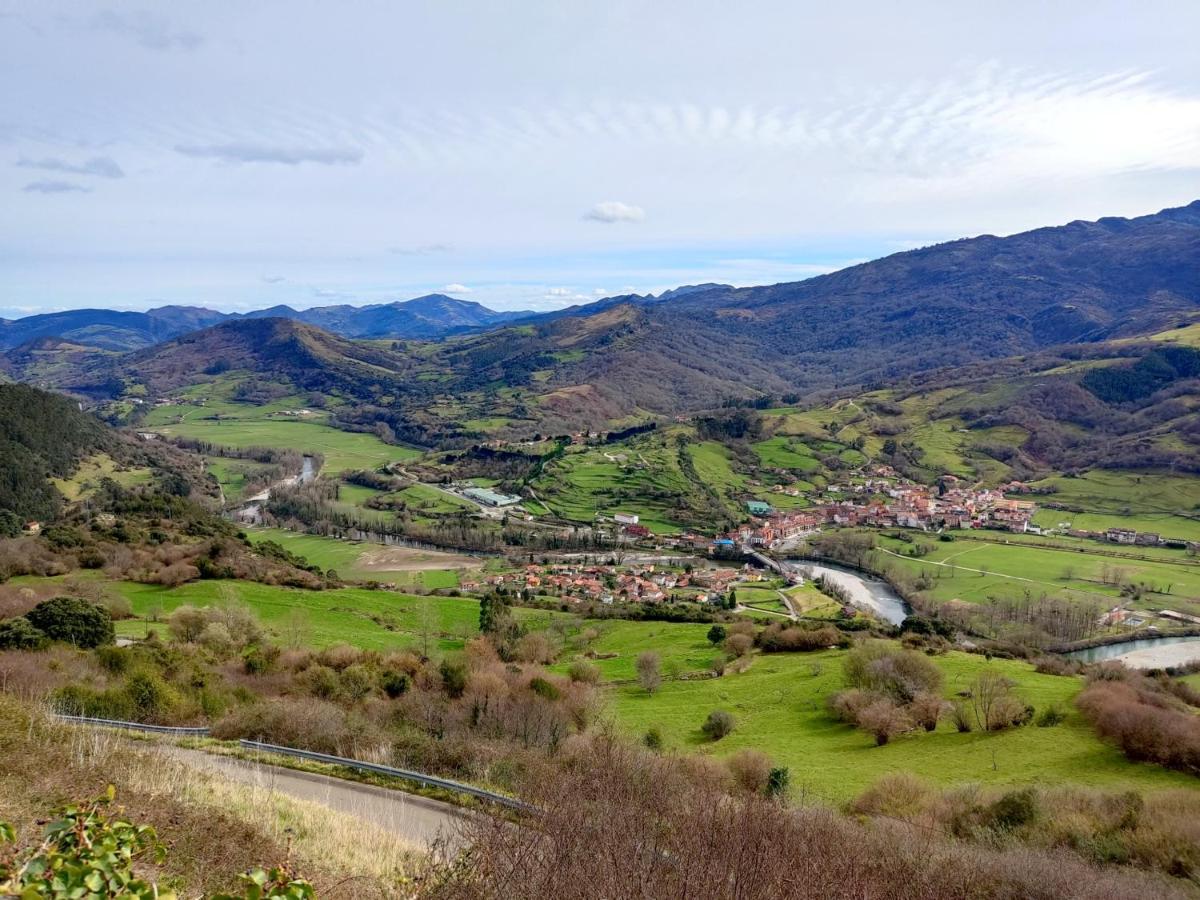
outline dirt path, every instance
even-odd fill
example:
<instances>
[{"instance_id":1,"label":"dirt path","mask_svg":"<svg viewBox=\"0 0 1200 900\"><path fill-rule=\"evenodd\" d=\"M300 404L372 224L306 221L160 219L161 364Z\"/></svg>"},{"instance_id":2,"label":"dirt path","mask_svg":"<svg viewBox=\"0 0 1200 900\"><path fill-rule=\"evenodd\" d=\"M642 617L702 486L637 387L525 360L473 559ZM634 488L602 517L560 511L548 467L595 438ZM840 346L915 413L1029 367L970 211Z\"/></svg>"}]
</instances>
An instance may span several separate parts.
<instances>
[{"instance_id":1,"label":"dirt path","mask_svg":"<svg viewBox=\"0 0 1200 900\"><path fill-rule=\"evenodd\" d=\"M428 849L442 836L454 845L458 825L472 814L458 807L425 797L292 769L163 744L156 747L159 751L191 767L214 773L226 779L278 792L303 800L317 803L393 832L416 847Z\"/></svg>"}]
</instances>

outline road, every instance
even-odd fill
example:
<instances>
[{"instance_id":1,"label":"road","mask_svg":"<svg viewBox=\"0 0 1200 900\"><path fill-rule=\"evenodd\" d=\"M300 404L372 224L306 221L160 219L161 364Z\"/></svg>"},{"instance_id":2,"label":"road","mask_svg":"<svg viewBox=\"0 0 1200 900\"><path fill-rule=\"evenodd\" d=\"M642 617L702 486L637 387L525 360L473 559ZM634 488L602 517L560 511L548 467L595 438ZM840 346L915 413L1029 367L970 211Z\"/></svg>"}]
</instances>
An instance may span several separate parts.
<instances>
[{"instance_id":1,"label":"road","mask_svg":"<svg viewBox=\"0 0 1200 900\"><path fill-rule=\"evenodd\" d=\"M458 807L425 797L262 763L161 744L156 749L191 767L216 774L226 779L323 805L333 810L353 816L392 832L416 847L430 848L441 835L454 845L458 827L472 814Z\"/></svg>"}]
</instances>

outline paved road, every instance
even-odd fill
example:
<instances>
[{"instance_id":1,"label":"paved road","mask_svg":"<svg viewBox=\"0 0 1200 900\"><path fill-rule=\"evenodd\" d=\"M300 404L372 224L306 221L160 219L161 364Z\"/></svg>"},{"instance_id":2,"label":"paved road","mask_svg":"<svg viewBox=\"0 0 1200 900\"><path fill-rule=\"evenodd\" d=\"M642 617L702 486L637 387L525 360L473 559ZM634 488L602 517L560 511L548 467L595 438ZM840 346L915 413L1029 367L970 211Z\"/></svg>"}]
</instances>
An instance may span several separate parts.
<instances>
[{"instance_id":1,"label":"paved road","mask_svg":"<svg viewBox=\"0 0 1200 900\"><path fill-rule=\"evenodd\" d=\"M446 836L453 844L457 826L471 814L458 807L425 797L282 767L167 745L159 745L162 751L187 765L215 773L225 778L320 804L337 811L348 814L391 831L415 846L429 848L439 836Z\"/></svg>"}]
</instances>

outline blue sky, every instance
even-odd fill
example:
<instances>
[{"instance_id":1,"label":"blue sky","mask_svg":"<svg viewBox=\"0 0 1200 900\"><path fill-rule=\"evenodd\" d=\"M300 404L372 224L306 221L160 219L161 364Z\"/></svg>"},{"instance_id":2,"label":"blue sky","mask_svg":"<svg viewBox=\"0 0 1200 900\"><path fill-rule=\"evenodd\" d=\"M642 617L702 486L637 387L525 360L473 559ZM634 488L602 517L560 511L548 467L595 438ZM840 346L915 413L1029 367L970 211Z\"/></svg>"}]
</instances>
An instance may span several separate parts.
<instances>
[{"instance_id":1,"label":"blue sky","mask_svg":"<svg viewBox=\"0 0 1200 900\"><path fill-rule=\"evenodd\" d=\"M377 3L189 3L0 2L0 317L79 306L135 309L173 302L227 309L389 301L441 290L499 308L554 308L612 293L656 291L700 280L752 284L794 280L909 247L980 233L1002 234L1079 218L1147 213L1200 198L1200 3L1012 2L1006 4L729 2Z\"/></svg>"}]
</instances>

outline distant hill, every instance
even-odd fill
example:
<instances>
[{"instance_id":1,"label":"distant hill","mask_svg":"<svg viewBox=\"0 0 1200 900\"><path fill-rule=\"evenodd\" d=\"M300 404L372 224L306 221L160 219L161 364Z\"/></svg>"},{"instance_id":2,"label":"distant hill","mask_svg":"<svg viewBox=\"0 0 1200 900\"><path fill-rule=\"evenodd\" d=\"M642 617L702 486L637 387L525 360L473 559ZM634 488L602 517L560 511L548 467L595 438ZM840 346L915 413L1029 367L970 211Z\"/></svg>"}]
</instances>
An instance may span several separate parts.
<instances>
[{"instance_id":1,"label":"distant hill","mask_svg":"<svg viewBox=\"0 0 1200 900\"><path fill-rule=\"evenodd\" d=\"M1138 218L1078 222L1002 238L984 236L902 253L807 281L751 288L701 284L655 297L609 298L577 309L523 319L430 344L353 341L291 317L241 317L126 355L24 349L6 353L2 367L9 374L97 399L119 397L138 384L155 396L235 370L283 379L296 388L339 396L338 421L368 430L381 421L413 443L466 440L497 429L509 434L555 433L754 402L802 403L884 388L966 366L981 366L979 378L1004 361L1059 347L1133 338L1200 321L1200 201L1189 206ZM331 307L299 313L369 336L403 326L471 328L489 313L478 305L433 294L411 302L362 308ZM1129 378L1118 379L1157 390L1153 358Z\"/></svg>"},{"instance_id":2,"label":"distant hill","mask_svg":"<svg viewBox=\"0 0 1200 900\"><path fill-rule=\"evenodd\" d=\"M283 306L245 314L247 318L271 318L284 317L307 323L342 336L358 338L385 338L430 339L461 331L489 327L531 315L528 311L498 312L472 301L464 301L441 294L432 294L406 301L357 307L348 305L317 307L299 311Z\"/></svg>"},{"instance_id":3,"label":"distant hill","mask_svg":"<svg viewBox=\"0 0 1200 900\"><path fill-rule=\"evenodd\" d=\"M32 316L0 323L0 350L15 348L43 338L58 338L77 344L106 350L125 351L152 345L176 335L212 325L224 319L224 314L201 308L168 306L144 312L125 312L97 309L73 310Z\"/></svg>"},{"instance_id":4,"label":"distant hill","mask_svg":"<svg viewBox=\"0 0 1200 900\"><path fill-rule=\"evenodd\" d=\"M297 310L287 306L277 306L244 314L226 314L198 307L166 306L143 312L122 312L99 309L75 310L31 316L15 320L0 320L0 350L10 350L44 338L55 338L91 348L115 351L138 350L184 334L240 318L287 318L317 326L339 335L358 338L431 339L454 333L489 327L531 315L528 311L497 312L472 301L464 301L437 293L406 301L357 307L343 305Z\"/></svg>"},{"instance_id":5,"label":"distant hill","mask_svg":"<svg viewBox=\"0 0 1200 900\"><path fill-rule=\"evenodd\" d=\"M909 374L1013 356L1052 346L1148 334L1200 315L1200 203L1133 219L1110 218L1040 229L1004 238L981 236L902 253L801 282L737 289L719 286L654 304L634 297L623 304L608 300L531 323L535 333L522 340L550 349L571 340L567 321L588 332L587 323L625 307L620 339L553 376L549 386L584 385L624 410L647 409L665 411L717 405L726 399L887 384ZM503 329L482 336L480 343L518 349L512 335Z\"/></svg>"}]
</instances>

